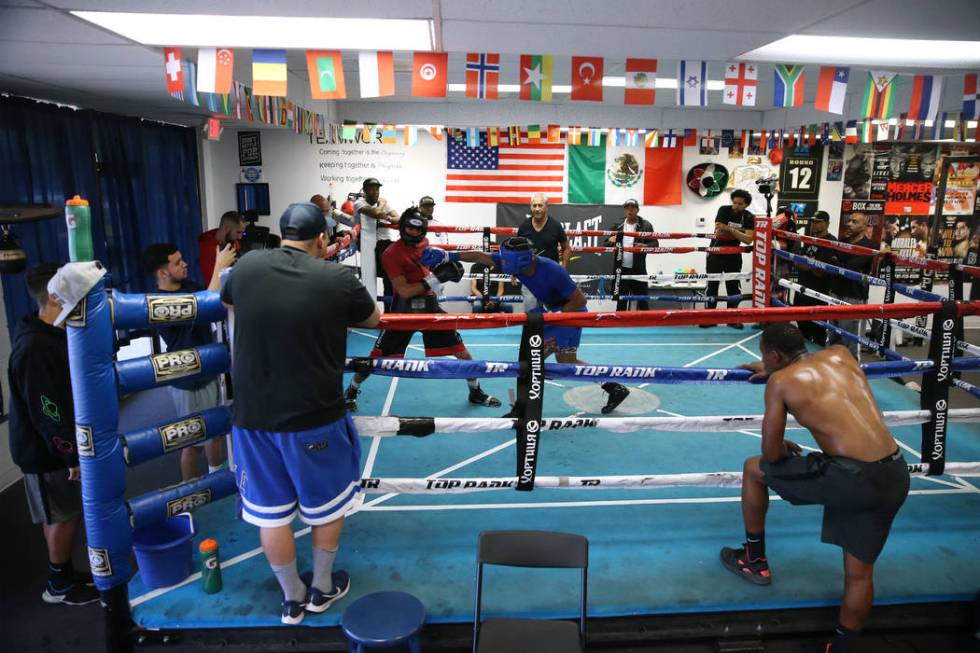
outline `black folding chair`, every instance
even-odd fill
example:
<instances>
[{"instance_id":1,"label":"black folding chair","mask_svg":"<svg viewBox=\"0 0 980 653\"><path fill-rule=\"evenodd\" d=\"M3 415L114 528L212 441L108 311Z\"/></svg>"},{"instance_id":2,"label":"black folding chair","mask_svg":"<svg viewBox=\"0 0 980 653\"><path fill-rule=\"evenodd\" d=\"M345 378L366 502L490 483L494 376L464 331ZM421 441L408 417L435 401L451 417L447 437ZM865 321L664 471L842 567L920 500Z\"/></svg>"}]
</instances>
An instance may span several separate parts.
<instances>
[{"instance_id":1,"label":"black folding chair","mask_svg":"<svg viewBox=\"0 0 980 653\"><path fill-rule=\"evenodd\" d=\"M557 532L516 530L483 532L479 535L477 580L472 653L488 653L499 651L510 653L536 653L585 650L586 636L588 541L584 536ZM481 616L484 564L517 567L552 568L581 568L581 597L579 623L563 620L504 619L492 618L481 623Z\"/></svg>"}]
</instances>

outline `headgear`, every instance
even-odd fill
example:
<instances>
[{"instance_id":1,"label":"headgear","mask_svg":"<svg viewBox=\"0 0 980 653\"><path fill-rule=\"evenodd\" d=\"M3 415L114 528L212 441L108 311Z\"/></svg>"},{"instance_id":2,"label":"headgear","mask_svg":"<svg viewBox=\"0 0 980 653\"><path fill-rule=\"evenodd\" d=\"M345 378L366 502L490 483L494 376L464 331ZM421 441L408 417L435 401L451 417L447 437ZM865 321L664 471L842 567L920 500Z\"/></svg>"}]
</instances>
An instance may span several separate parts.
<instances>
[{"instance_id":1,"label":"headgear","mask_svg":"<svg viewBox=\"0 0 980 653\"><path fill-rule=\"evenodd\" d=\"M516 236L506 240L500 245L499 253L501 260L501 269L506 274L515 275L521 273L532 263L534 256L533 248L530 242L526 237Z\"/></svg>"},{"instance_id":2,"label":"headgear","mask_svg":"<svg viewBox=\"0 0 980 653\"><path fill-rule=\"evenodd\" d=\"M417 208L413 206L405 210L402 214L399 220L399 232L401 239L411 246L418 246L426 236L427 232L427 220L418 212ZM418 230L418 235L409 235L406 230L409 227Z\"/></svg>"}]
</instances>

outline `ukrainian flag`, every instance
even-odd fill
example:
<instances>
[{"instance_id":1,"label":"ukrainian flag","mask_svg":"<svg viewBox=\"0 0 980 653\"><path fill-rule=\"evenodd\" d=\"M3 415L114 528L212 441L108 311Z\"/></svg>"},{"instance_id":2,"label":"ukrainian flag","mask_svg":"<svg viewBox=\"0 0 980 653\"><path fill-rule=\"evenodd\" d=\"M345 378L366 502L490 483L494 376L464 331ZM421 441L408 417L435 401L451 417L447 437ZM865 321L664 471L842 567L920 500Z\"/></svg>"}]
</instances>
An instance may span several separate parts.
<instances>
[{"instance_id":1,"label":"ukrainian flag","mask_svg":"<svg viewBox=\"0 0 980 653\"><path fill-rule=\"evenodd\" d=\"M255 49L253 53L253 93L257 95L286 97L287 93L287 76L286 53L285 49Z\"/></svg>"}]
</instances>

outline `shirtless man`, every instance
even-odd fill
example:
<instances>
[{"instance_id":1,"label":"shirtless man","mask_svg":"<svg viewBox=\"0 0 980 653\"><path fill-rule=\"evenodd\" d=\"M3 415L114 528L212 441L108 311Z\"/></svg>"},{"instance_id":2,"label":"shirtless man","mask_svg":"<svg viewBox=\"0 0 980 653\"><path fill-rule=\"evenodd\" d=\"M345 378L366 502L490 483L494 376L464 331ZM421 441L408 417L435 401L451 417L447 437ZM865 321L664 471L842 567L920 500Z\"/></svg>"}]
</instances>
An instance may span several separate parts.
<instances>
[{"instance_id":1,"label":"shirtless man","mask_svg":"<svg viewBox=\"0 0 980 653\"><path fill-rule=\"evenodd\" d=\"M864 373L845 347L833 346L816 353L808 353L801 332L790 323L776 323L766 328L759 343L763 361L741 366L756 373L750 379L767 379L762 436L762 455L749 458L744 463L741 503L747 541L742 547L721 549L721 562L735 574L755 584L769 585L771 577L765 551L764 527L771 489L793 505L824 505L822 542L842 546L845 581L837 631L825 650L834 653L850 650L869 613L873 602L873 566L884 545L893 520L909 491L908 467L885 424ZM800 446L784 438L788 415L792 415L802 427L809 429L821 450L802 457Z\"/></svg>"}]
</instances>

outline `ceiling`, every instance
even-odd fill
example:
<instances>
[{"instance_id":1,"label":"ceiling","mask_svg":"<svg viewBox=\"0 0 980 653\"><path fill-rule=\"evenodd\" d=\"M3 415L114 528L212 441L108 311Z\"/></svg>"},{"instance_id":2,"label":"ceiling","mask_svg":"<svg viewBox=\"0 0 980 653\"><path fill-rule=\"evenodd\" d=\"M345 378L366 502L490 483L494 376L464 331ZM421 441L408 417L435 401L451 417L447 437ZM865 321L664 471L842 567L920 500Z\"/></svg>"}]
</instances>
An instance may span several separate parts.
<instances>
[{"instance_id":1,"label":"ceiling","mask_svg":"<svg viewBox=\"0 0 980 653\"><path fill-rule=\"evenodd\" d=\"M980 2L976 0L691 0L610 0L604 3L567 0L497 0L493 2L470 0L276 0L148 1L114 0L0 0L0 91L185 125L200 125L208 113L166 95L161 48L140 45L69 15L70 10L259 15L314 16L434 19L437 47L450 53L450 83L463 83L463 53L470 51L502 53L501 84L518 84L518 56L522 53L555 54L555 84L569 84L570 54L606 57L606 75L622 75L625 56L660 59L660 77L673 77L677 59L702 59L712 62L710 79L720 79L725 61L792 33L974 41L980 33ZM496 103L468 101L461 92L451 92L448 100L416 100L405 96L369 102L358 101L356 52L344 53L351 102L310 101L303 51L289 53L290 97L308 109L331 117L407 123L506 124L518 119L633 127L672 115L691 117L706 110L674 108L673 91L660 89L657 108L622 106L622 89L607 87L603 104L570 103L567 95L558 95L552 106L532 106L509 94ZM754 110L723 107L719 92L711 93L709 112L727 111L733 121L760 120L772 95L770 67L763 65L759 91L762 105ZM396 84L401 89L408 89L411 53L396 53ZM235 79L251 85L250 51L236 50ZM948 82L943 104L956 105L960 81ZM863 91L863 80L852 72L852 97ZM807 99L812 102L817 75L809 74ZM183 57L194 59L194 51L185 47Z\"/></svg>"}]
</instances>

